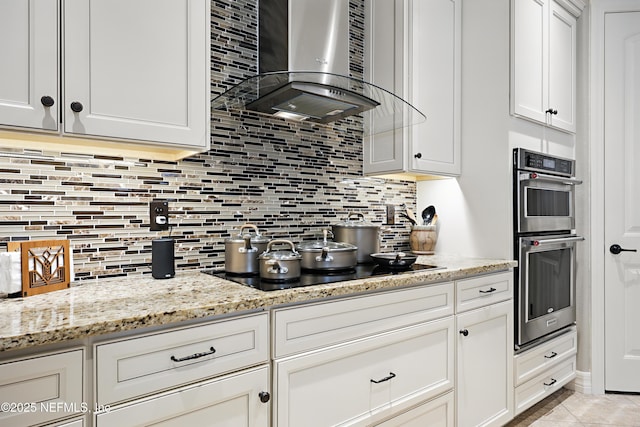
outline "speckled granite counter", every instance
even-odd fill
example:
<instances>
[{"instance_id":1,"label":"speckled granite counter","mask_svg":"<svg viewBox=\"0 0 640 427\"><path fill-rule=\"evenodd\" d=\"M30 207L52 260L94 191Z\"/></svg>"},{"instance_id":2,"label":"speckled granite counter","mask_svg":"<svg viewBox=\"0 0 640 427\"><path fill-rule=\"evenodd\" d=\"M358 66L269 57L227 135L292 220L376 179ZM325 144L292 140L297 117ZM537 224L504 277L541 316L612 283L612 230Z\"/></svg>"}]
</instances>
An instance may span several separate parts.
<instances>
[{"instance_id":1,"label":"speckled granite counter","mask_svg":"<svg viewBox=\"0 0 640 427\"><path fill-rule=\"evenodd\" d=\"M517 262L508 260L473 259L448 256L420 256L417 262L437 265L446 268L409 274L378 276L364 279L268 292L258 290L195 271L179 272L174 279L155 280L149 276L89 281L68 289L25 298L0 300L0 350L5 351L19 349L152 326L166 325L187 320L258 309L267 309L276 305L315 300L376 290L390 289L414 284L454 280L474 275L500 271L515 267Z\"/></svg>"}]
</instances>

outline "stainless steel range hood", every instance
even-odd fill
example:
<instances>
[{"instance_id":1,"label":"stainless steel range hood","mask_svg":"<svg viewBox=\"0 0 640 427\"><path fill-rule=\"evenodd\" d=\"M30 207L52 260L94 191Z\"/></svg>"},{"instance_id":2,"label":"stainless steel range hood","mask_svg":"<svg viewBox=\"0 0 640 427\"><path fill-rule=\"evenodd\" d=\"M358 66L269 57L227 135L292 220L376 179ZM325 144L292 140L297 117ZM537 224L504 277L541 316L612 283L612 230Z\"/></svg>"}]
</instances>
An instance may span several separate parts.
<instances>
[{"instance_id":1,"label":"stainless steel range hood","mask_svg":"<svg viewBox=\"0 0 640 427\"><path fill-rule=\"evenodd\" d=\"M426 117L407 102L380 87L349 76L349 0L258 0L259 24L259 74L246 79L213 100L211 108L225 110L250 110L295 120L322 123L328 123L362 113L365 136L404 127L424 121Z\"/></svg>"}]
</instances>

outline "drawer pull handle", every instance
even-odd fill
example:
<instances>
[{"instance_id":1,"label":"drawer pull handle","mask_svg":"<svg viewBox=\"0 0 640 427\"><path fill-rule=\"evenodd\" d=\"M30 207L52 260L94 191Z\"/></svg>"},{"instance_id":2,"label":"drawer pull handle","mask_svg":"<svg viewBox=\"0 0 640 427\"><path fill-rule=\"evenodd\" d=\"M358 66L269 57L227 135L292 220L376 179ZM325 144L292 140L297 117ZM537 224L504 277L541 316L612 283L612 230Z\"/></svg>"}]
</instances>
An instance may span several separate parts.
<instances>
[{"instance_id":1,"label":"drawer pull handle","mask_svg":"<svg viewBox=\"0 0 640 427\"><path fill-rule=\"evenodd\" d=\"M553 380L552 378L550 383L543 383L543 385L547 386L551 386L553 385L558 381L554 379Z\"/></svg>"},{"instance_id":2,"label":"drawer pull handle","mask_svg":"<svg viewBox=\"0 0 640 427\"><path fill-rule=\"evenodd\" d=\"M392 372L390 372L389 376L383 378L379 380L370 379L372 380L369 380L373 383L377 384L388 381L396 377L396 376L397 375Z\"/></svg>"},{"instance_id":3,"label":"drawer pull handle","mask_svg":"<svg viewBox=\"0 0 640 427\"><path fill-rule=\"evenodd\" d=\"M492 287L488 290L479 290L480 293L487 294L497 291L495 290L497 289Z\"/></svg>"},{"instance_id":4,"label":"drawer pull handle","mask_svg":"<svg viewBox=\"0 0 640 427\"><path fill-rule=\"evenodd\" d=\"M558 355L557 353L552 351L550 355L545 355L544 358L551 359L557 356Z\"/></svg>"},{"instance_id":5,"label":"drawer pull handle","mask_svg":"<svg viewBox=\"0 0 640 427\"><path fill-rule=\"evenodd\" d=\"M210 350L206 352L196 353L192 355L180 358L176 358L175 356L171 355L171 360L174 362L181 362L189 360L197 359L203 357L214 354L217 351L213 348L215 347L210 347Z\"/></svg>"},{"instance_id":6,"label":"drawer pull handle","mask_svg":"<svg viewBox=\"0 0 640 427\"><path fill-rule=\"evenodd\" d=\"M465 337L469 335L469 331L467 329L463 329L458 332Z\"/></svg>"}]
</instances>

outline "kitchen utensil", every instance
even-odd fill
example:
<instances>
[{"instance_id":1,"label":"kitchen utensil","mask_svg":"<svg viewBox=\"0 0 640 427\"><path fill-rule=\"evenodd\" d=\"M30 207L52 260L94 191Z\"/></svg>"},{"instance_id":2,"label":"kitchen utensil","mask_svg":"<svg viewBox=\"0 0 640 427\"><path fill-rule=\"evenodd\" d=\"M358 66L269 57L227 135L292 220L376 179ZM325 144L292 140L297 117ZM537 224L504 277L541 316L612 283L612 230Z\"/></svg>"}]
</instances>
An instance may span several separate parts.
<instances>
[{"instance_id":1,"label":"kitchen utensil","mask_svg":"<svg viewBox=\"0 0 640 427\"><path fill-rule=\"evenodd\" d=\"M259 265L258 256L266 250L269 239L264 237L260 234L257 226L253 224L248 223L241 226L237 235L225 240L225 269L228 273L239 274L255 275L259 274ZM246 233L242 234L244 230L253 230L254 234Z\"/></svg>"},{"instance_id":2,"label":"kitchen utensil","mask_svg":"<svg viewBox=\"0 0 640 427\"><path fill-rule=\"evenodd\" d=\"M409 219L415 224L417 223L417 220L414 213L412 209L408 207L405 207L406 213Z\"/></svg>"},{"instance_id":3,"label":"kitchen utensil","mask_svg":"<svg viewBox=\"0 0 640 427\"><path fill-rule=\"evenodd\" d=\"M416 221L407 215L408 214L401 213L398 215L410 221L412 225L416 225Z\"/></svg>"},{"instance_id":4,"label":"kitchen utensil","mask_svg":"<svg viewBox=\"0 0 640 427\"><path fill-rule=\"evenodd\" d=\"M303 269L316 270L344 270L353 268L357 263L357 246L349 243L329 241L327 239L327 230L323 230L323 240L302 242L297 247L298 252L302 255L301 266Z\"/></svg>"},{"instance_id":5,"label":"kitchen utensil","mask_svg":"<svg viewBox=\"0 0 640 427\"><path fill-rule=\"evenodd\" d=\"M335 241L340 242L349 243L357 247L357 263L371 263L372 261L370 254L380 251L380 237L381 231L379 226L365 221L363 213L350 213L345 221L332 225L332 229Z\"/></svg>"},{"instance_id":6,"label":"kitchen utensil","mask_svg":"<svg viewBox=\"0 0 640 427\"><path fill-rule=\"evenodd\" d=\"M411 228L410 239L410 245L412 253L417 254L426 255L433 254L435 245L437 241L437 232L432 220L432 225L414 226Z\"/></svg>"},{"instance_id":7,"label":"kitchen utensil","mask_svg":"<svg viewBox=\"0 0 640 427\"><path fill-rule=\"evenodd\" d=\"M422 211L423 225L431 225L431 223L435 214L436 214L436 210L434 206L430 205Z\"/></svg>"},{"instance_id":8,"label":"kitchen utensil","mask_svg":"<svg viewBox=\"0 0 640 427\"><path fill-rule=\"evenodd\" d=\"M264 280L282 282L294 281L300 279L301 269L301 255L295 250L295 246L291 241L282 239L278 239L268 242L266 251L259 255L259 263L260 277ZM289 246L291 250L272 250L274 245L283 244Z\"/></svg>"},{"instance_id":9,"label":"kitchen utensil","mask_svg":"<svg viewBox=\"0 0 640 427\"><path fill-rule=\"evenodd\" d=\"M370 255L375 262L382 267L390 269L407 269L417 261L417 256L404 253L405 252L392 252L390 253L375 253Z\"/></svg>"}]
</instances>

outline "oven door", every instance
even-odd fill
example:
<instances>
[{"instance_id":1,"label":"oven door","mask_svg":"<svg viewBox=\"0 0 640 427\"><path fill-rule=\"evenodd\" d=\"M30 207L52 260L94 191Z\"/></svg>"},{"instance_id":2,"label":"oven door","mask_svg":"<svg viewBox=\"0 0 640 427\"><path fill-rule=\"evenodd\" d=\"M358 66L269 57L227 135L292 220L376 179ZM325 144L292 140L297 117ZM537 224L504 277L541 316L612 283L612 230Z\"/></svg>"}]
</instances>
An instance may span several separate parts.
<instances>
[{"instance_id":1,"label":"oven door","mask_svg":"<svg viewBox=\"0 0 640 427\"><path fill-rule=\"evenodd\" d=\"M525 233L543 231L560 231L573 230L575 226L574 206L575 202L574 187L582 181L571 178L565 178L544 174L518 171L517 175L516 198L517 225L516 229L518 233Z\"/></svg>"},{"instance_id":2,"label":"oven door","mask_svg":"<svg viewBox=\"0 0 640 427\"><path fill-rule=\"evenodd\" d=\"M561 235L559 236L528 236L519 238L519 257L518 272L520 276L519 285L517 289L517 301L516 348L545 336L574 323L576 318L575 301L575 244L585 238L574 235Z\"/></svg>"}]
</instances>

